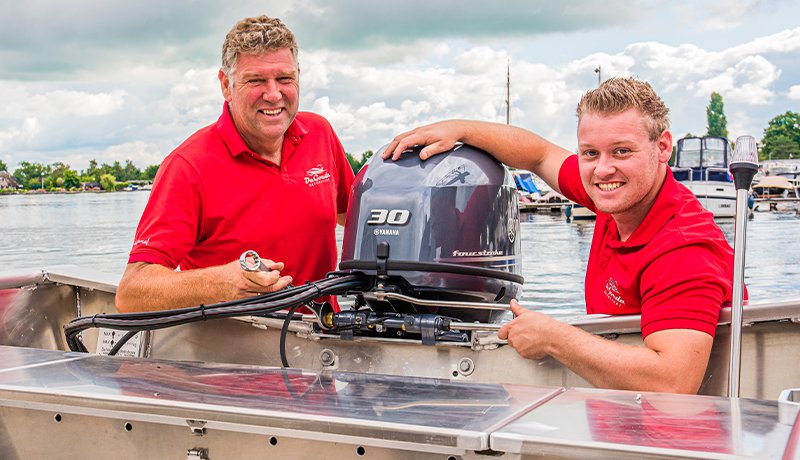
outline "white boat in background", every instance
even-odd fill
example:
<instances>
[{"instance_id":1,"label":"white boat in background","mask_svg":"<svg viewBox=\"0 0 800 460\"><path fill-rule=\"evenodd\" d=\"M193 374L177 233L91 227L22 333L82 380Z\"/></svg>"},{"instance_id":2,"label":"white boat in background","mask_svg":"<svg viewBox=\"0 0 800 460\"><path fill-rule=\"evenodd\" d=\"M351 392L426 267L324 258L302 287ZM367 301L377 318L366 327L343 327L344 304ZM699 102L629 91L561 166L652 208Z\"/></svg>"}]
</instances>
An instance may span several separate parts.
<instances>
[{"instance_id":1,"label":"white boat in background","mask_svg":"<svg viewBox=\"0 0 800 460\"><path fill-rule=\"evenodd\" d=\"M773 198L798 198L797 188L787 177L779 175L773 176L771 175L762 177L759 181L752 186L753 191L757 198L762 198L766 199Z\"/></svg>"},{"instance_id":2,"label":"white boat in background","mask_svg":"<svg viewBox=\"0 0 800 460\"><path fill-rule=\"evenodd\" d=\"M678 140L675 163L672 169L674 177L692 191L704 207L713 213L715 217L735 217L736 192L734 184L728 170L728 164L731 151L730 142L725 138L712 136L688 137Z\"/></svg>"}]
</instances>

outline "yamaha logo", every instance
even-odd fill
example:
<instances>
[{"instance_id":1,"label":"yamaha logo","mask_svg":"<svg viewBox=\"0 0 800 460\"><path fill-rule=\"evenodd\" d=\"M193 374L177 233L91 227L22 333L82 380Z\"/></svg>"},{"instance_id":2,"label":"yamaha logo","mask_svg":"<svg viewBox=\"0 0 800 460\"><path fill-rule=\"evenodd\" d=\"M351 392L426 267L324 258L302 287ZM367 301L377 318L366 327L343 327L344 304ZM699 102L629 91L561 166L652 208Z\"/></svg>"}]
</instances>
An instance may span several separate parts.
<instances>
[{"instance_id":1,"label":"yamaha logo","mask_svg":"<svg viewBox=\"0 0 800 460\"><path fill-rule=\"evenodd\" d=\"M512 217L513 213L509 217L507 224L507 235L510 242L514 243L520 225L518 217Z\"/></svg>"}]
</instances>

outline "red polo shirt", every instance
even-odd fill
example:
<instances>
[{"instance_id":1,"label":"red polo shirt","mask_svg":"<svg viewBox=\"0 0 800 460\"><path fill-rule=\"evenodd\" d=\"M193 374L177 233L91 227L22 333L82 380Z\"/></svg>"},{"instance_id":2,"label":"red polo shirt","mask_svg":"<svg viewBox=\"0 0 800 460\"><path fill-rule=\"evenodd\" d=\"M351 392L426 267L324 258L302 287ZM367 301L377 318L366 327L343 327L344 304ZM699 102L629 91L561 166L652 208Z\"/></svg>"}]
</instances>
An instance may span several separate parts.
<instances>
[{"instance_id":1,"label":"red polo shirt","mask_svg":"<svg viewBox=\"0 0 800 460\"><path fill-rule=\"evenodd\" d=\"M732 299L733 251L713 219L713 215L703 208L692 192L674 179L670 170L652 207L642 222L625 242L620 241L616 223L609 213L598 212L582 185L578 168L578 159L575 154L565 161L559 172L559 188L566 197L596 212L597 216L585 281L585 294L587 313L622 314L641 314L641 329L644 337L653 332L669 329L691 329L705 332L714 337L721 307Z\"/></svg>"},{"instance_id":2,"label":"red polo shirt","mask_svg":"<svg viewBox=\"0 0 800 460\"><path fill-rule=\"evenodd\" d=\"M337 250L334 233L338 214L346 212L353 175L340 142L327 121L318 115L300 111L285 134L280 165L264 160L248 149L235 127L225 103L220 120L195 133L168 156L159 168L152 191L137 230L128 263L147 262L185 270L224 264L235 260L247 249L255 250L264 258L286 263L283 273L293 276L295 285L321 279L336 266Z\"/></svg>"}]
</instances>

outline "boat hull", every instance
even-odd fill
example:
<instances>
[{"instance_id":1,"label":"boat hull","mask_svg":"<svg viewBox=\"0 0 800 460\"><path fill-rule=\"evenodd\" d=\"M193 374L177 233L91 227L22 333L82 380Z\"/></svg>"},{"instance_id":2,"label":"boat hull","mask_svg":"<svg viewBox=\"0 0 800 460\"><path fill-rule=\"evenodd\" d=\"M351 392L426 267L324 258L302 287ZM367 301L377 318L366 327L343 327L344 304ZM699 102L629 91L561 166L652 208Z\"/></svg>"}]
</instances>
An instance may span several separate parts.
<instances>
[{"instance_id":1,"label":"boat hull","mask_svg":"<svg viewBox=\"0 0 800 460\"><path fill-rule=\"evenodd\" d=\"M734 184L730 182L712 181L683 181L681 183L691 190L704 207L709 211L713 213L715 218L730 218L735 217L736 205L736 192Z\"/></svg>"},{"instance_id":2,"label":"boat hull","mask_svg":"<svg viewBox=\"0 0 800 460\"><path fill-rule=\"evenodd\" d=\"M797 414L797 408L775 400L784 389L800 387L800 368L795 364L800 352L800 299L750 305L744 313L741 398L677 395L595 389L553 359L525 360L489 332L478 334L471 344L423 345L417 342L370 339L345 340L313 333L304 323L294 322L285 347L292 368L280 369L278 321L255 317L194 323L148 334L136 348L142 358L65 352L62 325L76 316L113 312L114 281L84 270L62 269L22 275L0 276L0 458L107 458L110 451L119 458L302 458L447 459L508 458L784 458L800 441L798 424L780 414ZM640 346L639 317L582 316L562 319L611 340ZM727 390L728 310L723 313L701 393L720 396ZM105 334L91 329L83 332L83 341L91 351L103 346Z\"/></svg>"},{"instance_id":3,"label":"boat hull","mask_svg":"<svg viewBox=\"0 0 800 460\"><path fill-rule=\"evenodd\" d=\"M510 383L590 387L586 381L553 359L529 360L523 358L489 331L474 334L472 343L424 345L417 341L357 337L353 340L313 333L308 323L294 322L288 335L286 347L289 364L294 367L316 371L329 370L453 379L479 383ZM25 276L0 277L0 345L16 346L55 350L68 350L62 327L74 317L113 312L114 281L80 269L45 271ZM279 341L281 320L248 317L193 323L148 333L139 350L142 357L163 359L280 367ZM753 303L745 307L744 318L741 388L740 395L747 398L775 399L782 390L800 385L800 367L795 364L800 351L800 298L780 301ZM638 316L583 315L561 319L587 331L626 344L643 345ZM729 309L723 309L705 379L699 392L710 395L726 394L729 350ZM104 341L96 328L83 331L83 342L90 351L98 351L98 339Z\"/></svg>"}]
</instances>

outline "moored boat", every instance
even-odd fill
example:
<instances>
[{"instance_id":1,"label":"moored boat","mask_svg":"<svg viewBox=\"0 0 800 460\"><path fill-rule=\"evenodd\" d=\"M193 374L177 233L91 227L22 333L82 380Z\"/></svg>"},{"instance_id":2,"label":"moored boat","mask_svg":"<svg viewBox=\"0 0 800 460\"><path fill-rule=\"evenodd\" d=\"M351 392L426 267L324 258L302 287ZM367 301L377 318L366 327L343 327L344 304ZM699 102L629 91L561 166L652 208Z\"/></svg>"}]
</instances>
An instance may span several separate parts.
<instances>
[{"instance_id":1,"label":"moored boat","mask_svg":"<svg viewBox=\"0 0 800 460\"><path fill-rule=\"evenodd\" d=\"M731 177L728 170L731 152L730 143L726 138L711 136L702 137L686 137L677 141L675 163L672 169L674 177L693 192L704 207L713 213L715 217L734 217L736 206L736 191Z\"/></svg>"}]
</instances>

